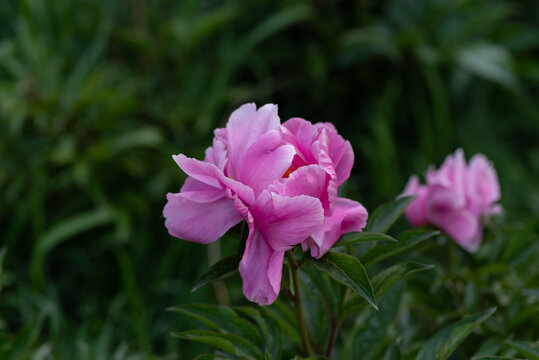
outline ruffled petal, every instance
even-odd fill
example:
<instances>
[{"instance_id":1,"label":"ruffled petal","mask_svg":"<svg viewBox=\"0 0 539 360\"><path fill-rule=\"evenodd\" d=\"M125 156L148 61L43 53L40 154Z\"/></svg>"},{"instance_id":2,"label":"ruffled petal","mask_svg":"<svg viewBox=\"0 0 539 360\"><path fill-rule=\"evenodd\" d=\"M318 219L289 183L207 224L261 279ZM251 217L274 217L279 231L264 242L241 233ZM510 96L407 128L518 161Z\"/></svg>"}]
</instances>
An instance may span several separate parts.
<instances>
[{"instance_id":1,"label":"ruffled petal","mask_svg":"<svg viewBox=\"0 0 539 360\"><path fill-rule=\"evenodd\" d=\"M303 195L307 195L316 198L320 200L327 215L330 208L329 199L327 189L331 178L321 166L317 165L309 165L300 168L297 170L291 173L289 177L281 180L282 186L282 190L276 191L282 195L286 195L292 197Z\"/></svg>"},{"instance_id":2,"label":"ruffled petal","mask_svg":"<svg viewBox=\"0 0 539 360\"><path fill-rule=\"evenodd\" d=\"M185 182L181 189L182 196L187 199L193 200L199 202L210 202L215 201L223 197L226 194L222 188L216 188L200 181L199 181L192 177L188 177Z\"/></svg>"},{"instance_id":3,"label":"ruffled petal","mask_svg":"<svg viewBox=\"0 0 539 360\"><path fill-rule=\"evenodd\" d=\"M477 251L481 243L482 237L482 231L480 221L480 219L467 210L463 210L447 215L443 222L438 225L440 229L447 233L458 244L467 251L472 253Z\"/></svg>"},{"instance_id":4,"label":"ruffled petal","mask_svg":"<svg viewBox=\"0 0 539 360\"><path fill-rule=\"evenodd\" d=\"M284 140L295 147L299 157L303 162L303 164L314 164L316 161L311 150L311 146L318 136L318 131L311 123L304 119L300 118L291 118L281 126L281 130Z\"/></svg>"},{"instance_id":5,"label":"ruffled petal","mask_svg":"<svg viewBox=\"0 0 539 360\"><path fill-rule=\"evenodd\" d=\"M284 251L276 251L270 246L267 240L259 229L254 228L250 236L251 240L250 250L246 250L239 266L239 270L243 281L243 293L249 300L257 303L262 306L272 304L278 296L280 289L282 274Z\"/></svg>"},{"instance_id":6,"label":"ruffled petal","mask_svg":"<svg viewBox=\"0 0 539 360\"><path fill-rule=\"evenodd\" d=\"M267 240L268 244L276 251L285 251L300 243L310 236L316 229L322 225L324 217L324 211L320 201L318 199L304 195L293 197L282 196L277 194L264 191L259 197L251 211L256 225Z\"/></svg>"},{"instance_id":7,"label":"ruffled petal","mask_svg":"<svg viewBox=\"0 0 539 360\"><path fill-rule=\"evenodd\" d=\"M204 161L209 162L213 164L222 172L224 172L227 162L228 158L225 144L222 140L217 137L213 139L213 143L212 147L207 148L205 153L205 157Z\"/></svg>"},{"instance_id":8,"label":"ruffled petal","mask_svg":"<svg viewBox=\"0 0 539 360\"><path fill-rule=\"evenodd\" d=\"M420 185L419 180L417 176L413 175L410 178L403 192L400 196L416 195L416 197L408 206L405 211L406 216L411 225L416 227L425 225L428 223L426 211L426 203L425 203L428 190L427 186Z\"/></svg>"},{"instance_id":9,"label":"ruffled petal","mask_svg":"<svg viewBox=\"0 0 539 360\"><path fill-rule=\"evenodd\" d=\"M440 185L430 186L426 200L427 215L430 223L436 226L445 232L461 246L468 251L473 252L479 247L481 240L481 233L480 218L467 209L452 189L448 189Z\"/></svg>"},{"instance_id":10,"label":"ruffled petal","mask_svg":"<svg viewBox=\"0 0 539 360\"><path fill-rule=\"evenodd\" d=\"M344 146L344 151L342 156L339 162L337 163L335 168L337 177L337 182L339 186L343 183L349 178L354 161L354 155L352 147L349 141L345 141Z\"/></svg>"},{"instance_id":11,"label":"ruffled petal","mask_svg":"<svg viewBox=\"0 0 539 360\"><path fill-rule=\"evenodd\" d=\"M167 196L167 203L164 208L163 213L166 220L165 225L171 235L185 240L205 244L213 242L221 237L232 227L240 222L243 218L236 210L233 201L223 196L218 200L207 202L198 202L188 198L184 194L180 193L174 194L170 192Z\"/></svg>"},{"instance_id":12,"label":"ruffled petal","mask_svg":"<svg viewBox=\"0 0 539 360\"><path fill-rule=\"evenodd\" d=\"M217 189L229 189L239 196L241 200L248 204L254 203L255 199L253 190L248 186L232 179L224 175L214 164L190 158L187 158L184 154L174 155L173 157L176 162L185 173L198 181Z\"/></svg>"},{"instance_id":13,"label":"ruffled petal","mask_svg":"<svg viewBox=\"0 0 539 360\"><path fill-rule=\"evenodd\" d=\"M367 210L358 202L344 198L337 198L332 216L326 216L322 227L315 232L312 236L313 241L311 244L311 254L313 257L320 258L336 243L343 234L354 231L361 231L365 227L368 216Z\"/></svg>"},{"instance_id":14,"label":"ruffled petal","mask_svg":"<svg viewBox=\"0 0 539 360\"><path fill-rule=\"evenodd\" d=\"M467 182L467 194L470 205L470 209L474 214L479 215L483 213L488 214L492 213L493 205L496 202L500 199L500 188L496 172L491 164L483 154L475 154L470 161Z\"/></svg>"},{"instance_id":15,"label":"ruffled petal","mask_svg":"<svg viewBox=\"0 0 539 360\"><path fill-rule=\"evenodd\" d=\"M270 184L276 180L281 178L290 167L295 153L294 147L290 145L282 145L282 138L280 132L276 131L269 131L254 142L247 151L243 159L242 166L239 170L239 180L243 183L251 187L257 195Z\"/></svg>"},{"instance_id":16,"label":"ruffled petal","mask_svg":"<svg viewBox=\"0 0 539 360\"><path fill-rule=\"evenodd\" d=\"M255 103L249 103L241 106L231 114L226 127L226 134L227 140L226 142L229 160L227 165L228 175L235 179L239 179L241 170L244 166L243 161L249 147L263 135L272 130L279 130L280 120L277 114L277 106L272 104L266 104L257 110Z\"/></svg>"},{"instance_id":17,"label":"ruffled petal","mask_svg":"<svg viewBox=\"0 0 539 360\"><path fill-rule=\"evenodd\" d=\"M316 163L320 165L326 172L330 177L327 187L328 198L330 213L333 211L333 207L338 195L338 189L337 176L334 165L333 161L329 155L328 144L328 136L326 130L322 129L321 133L318 140L313 143L311 147L313 153L316 157Z\"/></svg>"},{"instance_id":18,"label":"ruffled petal","mask_svg":"<svg viewBox=\"0 0 539 360\"><path fill-rule=\"evenodd\" d=\"M333 124L329 123L318 123L314 125L318 130L321 137L324 131L327 152L335 169L337 184L340 185L348 179L353 165L354 157L353 151L350 143L343 138L337 131Z\"/></svg>"},{"instance_id":19,"label":"ruffled petal","mask_svg":"<svg viewBox=\"0 0 539 360\"><path fill-rule=\"evenodd\" d=\"M465 190L467 169L463 151L462 149L457 149L454 154L448 155L439 170L435 170L431 168L429 170L426 177L428 185L440 185L452 189L455 195L459 197L459 201L465 201Z\"/></svg>"},{"instance_id":20,"label":"ruffled petal","mask_svg":"<svg viewBox=\"0 0 539 360\"><path fill-rule=\"evenodd\" d=\"M430 223L438 225L443 222L447 215L464 209L466 204L455 192L454 190L440 185L433 185L428 188L428 192L426 196L425 203L427 218Z\"/></svg>"}]
</instances>

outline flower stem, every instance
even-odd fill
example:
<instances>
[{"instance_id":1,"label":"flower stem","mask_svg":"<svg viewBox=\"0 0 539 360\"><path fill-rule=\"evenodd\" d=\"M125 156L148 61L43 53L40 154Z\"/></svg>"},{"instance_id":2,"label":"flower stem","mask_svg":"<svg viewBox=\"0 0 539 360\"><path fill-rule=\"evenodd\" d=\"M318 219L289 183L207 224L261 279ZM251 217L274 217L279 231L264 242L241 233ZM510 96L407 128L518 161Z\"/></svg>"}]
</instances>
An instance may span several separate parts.
<instances>
[{"instance_id":1,"label":"flower stem","mask_svg":"<svg viewBox=\"0 0 539 360\"><path fill-rule=\"evenodd\" d=\"M342 309L346 298L347 297L349 288L347 286L342 293L339 304L338 312L337 315L332 314L331 319L331 329L330 338L328 343L328 347L326 353L326 357L330 358L332 353L340 326L343 319L341 316Z\"/></svg>"},{"instance_id":2,"label":"flower stem","mask_svg":"<svg viewBox=\"0 0 539 360\"><path fill-rule=\"evenodd\" d=\"M312 351L310 345L306 328L305 323L303 318L302 301L298 271L298 265L295 259L294 255L294 251L293 249L287 252L291 267L294 285L294 301L296 316L304 350L307 356L312 356Z\"/></svg>"}]
</instances>

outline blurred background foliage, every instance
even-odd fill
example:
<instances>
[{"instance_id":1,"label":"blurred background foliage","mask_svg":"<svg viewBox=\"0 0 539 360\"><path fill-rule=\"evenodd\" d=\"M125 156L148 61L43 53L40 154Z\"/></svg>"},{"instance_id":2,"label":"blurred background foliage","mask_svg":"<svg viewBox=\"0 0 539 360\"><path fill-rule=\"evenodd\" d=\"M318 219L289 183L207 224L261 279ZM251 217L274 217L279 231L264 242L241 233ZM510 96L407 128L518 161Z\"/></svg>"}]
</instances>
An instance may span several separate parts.
<instances>
[{"instance_id":1,"label":"blurred background foliage","mask_svg":"<svg viewBox=\"0 0 539 360\"><path fill-rule=\"evenodd\" d=\"M412 173L420 173L461 146L469 157L476 152L483 152L494 162L501 182L505 215L486 238L483 258L468 261L482 261L488 275L466 274L470 267L463 267L461 276L475 282L493 280L480 286L495 293L494 305L505 307L520 319L504 318L507 333L519 332L531 342L539 334L537 320L539 279L537 266L539 217L539 1L484 0L296 1L129 0L115 1L81 0L4 0L0 6L0 357L10 359L88 359L191 358L205 348L169 337L170 331L189 327L188 320L164 311L169 306L193 301L216 302L211 286L190 294L190 286L211 260L236 251L237 243L231 240L211 249L171 238L164 227L161 213L167 191L177 192L185 177L169 156L180 152L201 159L215 127L223 126L230 112L244 102L278 103L282 120L295 116L334 123L342 134L352 142L356 156L353 175L342 191L370 209L397 196ZM417 321L402 328L405 343L422 331L430 333L453 318L440 315L477 309L477 302L447 301L442 285L424 276L409 286L412 290L436 286L437 303L426 302L422 311L411 293L403 296ZM238 279L228 282L232 304L245 304ZM441 256L446 254L430 242L423 256ZM531 308L525 317L519 309ZM463 282L458 291L469 291Z\"/></svg>"}]
</instances>

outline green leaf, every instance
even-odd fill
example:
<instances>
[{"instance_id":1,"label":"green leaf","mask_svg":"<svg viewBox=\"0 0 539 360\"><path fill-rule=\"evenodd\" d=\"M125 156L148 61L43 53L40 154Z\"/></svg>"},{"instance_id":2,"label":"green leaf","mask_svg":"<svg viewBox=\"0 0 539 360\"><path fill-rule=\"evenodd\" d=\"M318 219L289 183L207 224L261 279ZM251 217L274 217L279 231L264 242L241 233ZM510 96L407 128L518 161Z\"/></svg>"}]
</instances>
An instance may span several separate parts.
<instances>
[{"instance_id":1,"label":"green leaf","mask_svg":"<svg viewBox=\"0 0 539 360\"><path fill-rule=\"evenodd\" d=\"M399 347L397 343L392 343L385 353L384 356L383 360L398 360L402 359L402 356Z\"/></svg>"},{"instance_id":2,"label":"green leaf","mask_svg":"<svg viewBox=\"0 0 539 360\"><path fill-rule=\"evenodd\" d=\"M221 330L241 336L245 338L251 342L263 347L263 344L259 332L253 324L242 318L233 310L227 307L222 306L198 304L189 304L167 309L167 310L181 313L193 318L201 321L208 326L216 330Z\"/></svg>"},{"instance_id":3,"label":"green leaf","mask_svg":"<svg viewBox=\"0 0 539 360\"><path fill-rule=\"evenodd\" d=\"M361 354L361 360L379 360L381 357L381 352L387 345L388 329L394 326L397 319L398 311L403 295L405 284L400 282L394 286L383 296L377 299L381 310L375 312L372 308L366 307L357 318L362 320L356 322L352 333L349 340L350 344L350 353L355 354Z\"/></svg>"},{"instance_id":4,"label":"green leaf","mask_svg":"<svg viewBox=\"0 0 539 360\"><path fill-rule=\"evenodd\" d=\"M485 356L487 357L473 358L471 359L474 360L526 360L512 357L496 356Z\"/></svg>"},{"instance_id":5,"label":"green leaf","mask_svg":"<svg viewBox=\"0 0 539 360\"><path fill-rule=\"evenodd\" d=\"M263 307L261 309L265 319L271 319L275 321L280 329L284 337L295 342L299 347L302 344L301 337L299 333L297 325L297 321L293 313L284 303L277 299L271 306Z\"/></svg>"},{"instance_id":6,"label":"green leaf","mask_svg":"<svg viewBox=\"0 0 539 360\"><path fill-rule=\"evenodd\" d=\"M43 268L46 255L54 248L64 241L73 238L77 235L98 227L112 223L114 219L114 214L109 208L99 208L86 213L78 214L61 221L39 237L33 251L30 263L30 273L34 284L38 286L42 286L44 280L43 276L44 270Z\"/></svg>"},{"instance_id":7,"label":"green leaf","mask_svg":"<svg viewBox=\"0 0 539 360\"><path fill-rule=\"evenodd\" d=\"M376 244L363 256L362 261L368 266L398 254L411 248L428 239L439 234L439 231L423 230L408 230L402 232L398 237L399 243L386 244L382 245Z\"/></svg>"},{"instance_id":8,"label":"green leaf","mask_svg":"<svg viewBox=\"0 0 539 360\"><path fill-rule=\"evenodd\" d=\"M504 342L511 347L519 352L519 354L527 357L531 360L539 360L539 345L530 342L516 341L508 340Z\"/></svg>"},{"instance_id":9,"label":"green leaf","mask_svg":"<svg viewBox=\"0 0 539 360\"><path fill-rule=\"evenodd\" d=\"M401 280L406 279L415 273L433 268L433 265L423 264L415 262L405 262L390 267L380 272L380 273L373 277L371 282L376 298L381 296L394 284ZM341 317L345 317L362 309L364 304L363 299L357 298L351 298L343 307L340 314Z\"/></svg>"},{"instance_id":10,"label":"green leaf","mask_svg":"<svg viewBox=\"0 0 539 360\"><path fill-rule=\"evenodd\" d=\"M374 308L378 309L372 287L365 269L361 263L353 256L341 253L330 251L323 257L317 260L313 259L311 260L318 269L328 274L334 279L351 288L368 301Z\"/></svg>"},{"instance_id":11,"label":"green leaf","mask_svg":"<svg viewBox=\"0 0 539 360\"><path fill-rule=\"evenodd\" d=\"M245 339L237 335L208 330L188 330L190 331L176 332L170 335L183 339L200 342L214 347L218 349L237 356L244 359L263 359L264 357L256 348L255 346Z\"/></svg>"},{"instance_id":12,"label":"green leaf","mask_svg":"<svg viewBox=\"0 0 539 360\"><path fill-rule=\"evenodd\" d=\"M434 268L434 265L429 264L425 264L414 262L403 262L385 269L372 278L372 283L376 296L379 296L386 291L394 284L399 281L407 278L411 275L418 272Z\"/></svg>"},{"instance_id":13,"label":"green leaf","mask_svg":"<svg viewBox=\"0 0 539 360\"><path fill-rule=\"evenodd\" d=\"M473 316L465 318L445 328L438 332L423 345L416 358L416 360L432 360L435 353L435 360L442 360L447 359L460 344L464 341L467 336L496 311L496 308L491 308L483 312Z\"/></svg>"},{"instance_id":14,"label":"green leaf","mask_svg":"<svg viewBox=\"0 0 539 360\"><path fill-rule=\"evenodd\" d=\"M488 80L497 82L513 90L518 89L518 81L512 69L512 58L510 52L502 46L496 44L485 42L481 42L466 45L456 52L456 60L459 66L470 73Z\"/></svg>"},{"instance_id":15,"label":"green leaf","mask_svg":"<svg viewBox=\"0 0 539 360\"><path fill-rule=\"evenodd\" d=\"M223 357L213 354L200 354L202 355L198 355L194 360L229 360L229 357Z\"/></svg>"},{"instance_id":16,"label":"green leaf","mask_svg":"<svg viewBox=\"0 0 539 360\"><path fill-rule=\"evenodd\" d=\"M259 310L252 307L244 306L239 306L234 308L238 312L252 319L257 324L262 336L264 348L269 355L276 359L281 359L282 343L282 338L278 323L273 317L263 317Z\"/></svg>"},{"instance_id":17,"label":"green leaf","mask_svg":"<svg viewBox=\"0 0 539 360\"><path fill-rule=\"evenodd\" d=\"M299 5L293 7L287 8L268 17L254 28L238 45L237 52L243 56L247 54L255 47L266 39L278 32L301 21L307 20L311 12L310 7L303 5Z\"/></svg>"},{"instance_id":18,"label":"green leaf","mask_svg":"<svg viewBox=\"0 0 539 360\"><path fill-rule=\"evenodd\" d=\"M191 293L195 291L199 288L207 284L211 283L215 281L221 280L231 276L237 272L240 259L240 255L233 255L219 261L206 270L201 276L195 284L191 290Z\"/></svg>"},{"instance_id":19,"label":"green leaf","mask_svg":"<svg viewBox=\"0 0 539 360\"><path fill-rule=\"evenodd\" d=\"M374 241L379 242L397 242L397 240L390 236L382 233L362 232L356 232L358 233L353 233L344 237L337 242L334 246L341 246L354 244L362 242Z\"/></svg>"},{"instance_id":20,"label":"green leaf","mask_svg":"<svg viewBox=\"0 0 539 360\"><path fill-rule=\"evenodd\" d=\"M404 211L406 208L415 197L416 196L406 196L382 205L377 208L369 219L365 229L366 232L385 233Z\"/></svg>"}]
</instances>

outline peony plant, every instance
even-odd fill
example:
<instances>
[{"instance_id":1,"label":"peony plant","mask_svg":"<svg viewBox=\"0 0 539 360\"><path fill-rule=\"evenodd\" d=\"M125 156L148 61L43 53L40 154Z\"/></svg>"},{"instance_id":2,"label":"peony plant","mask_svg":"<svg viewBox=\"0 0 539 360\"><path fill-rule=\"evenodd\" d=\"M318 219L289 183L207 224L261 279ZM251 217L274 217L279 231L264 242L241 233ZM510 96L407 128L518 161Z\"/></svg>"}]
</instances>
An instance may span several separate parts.
<instances>
[{"instance_id":1,"label":"peony plant","mask_svg":"<svg viewBox=\"0 0 539 360\"><path fill-rule=\"evenodd\" d=\"M395 314L403 296L403 280L434 266L416 262L412 251L421 243L438 235L438 231L426 229L405 230L392 236L386 234L404 211L413 226L431 224L446 232L468 251L475 251L481 240L480 217L499 212L499 187L494 169L483 155L475 155L467 166L461 150L448 157L440 169L427 171L427 185L420 185L416 175L411 178L403 194L394 201L380 206L369 216L366 209L358 202L339 195L339 188L349 177L354 161L353 146L329 123L314 123L295 117L281 124L276 105L268 104L258 108L253 104L244 104L232 113L225 127L215 130L212 146L208 148L202 161L179 154L172 158L188 176L178 193L169 193L163 211L166 227L171 235L184 240L204 244L217 241L230 229L243 221L248 229L247 235L241 239L238 254L222 259L204 272L192 290L239 272L244 296L261 307L232 307L197 304L183 305L171 309L203 322L212 330L189 330L172 334L178 337L211 345L232 358L251 359L299 358L299 354L314 358L330 358L337 343L341 341L341 357L347 358L346 351L358 352L368 348L369 341L359 344L345 340L388 321L386 314ZM417 355L421 358L447 358L463 339L495 311L491 309L451 325L457 330L448 337L443 331L426 342ZM215 359L220 355L207 354L199 358ZM374 348L363 354L371 359L374 355ZM292 309L279 298L289 298ZM377 299L386 292L390 293L378 303ZM386 358L396 350L392 345ZM295 313L295 322L290 322L291 313ZM338 332L345 332L339 341ZM354 316L357 321L345 321Z\"/></svg>"},{"instance_id":2,"label":"peony plant","mask_svg":"<svg viewBox=\"0 0 539 360\"><path fill-rule=\"evenodd\" d=\"M413 175L409 180L401 196L417 195L406 210L405 214L411 224L416 227L430 224L442 230L450 236L456 243L469 252L477 252L482 240L482 217L500 213L502 207L497 203L500 198L500 188L495 169L485 156L481 154L475 154L467 165L462 149L457 149L455 153L447 157L441 167L437 170L431 166L426 173L426 185L421 185L417 176Z\"/></svg>"},{"instance_id":3,"label":"peony plant","mask_svg":"<svg viewBox=\"0 0 539 360\"><path fill-rule=\"evenodd\" d=\"M203 162L180 154L173 157L181 169L189 176L179 193L167 194L167 203L164 209L165 224L170 234L184 240L206 244L217 240L229 229L244 219L248 224L249 233L239 268L243 281L243 292L248 299L261 305L268 305L274 302L280 291L284 253L300 243L305 251L309 248L313 257L320 258L333 246L343 233L362 230L366 226L367 212L361 204L352 200L338 197L337 188L349 177L354 158L351 145L340 136L331 124L323 123L314 124L299 118L290 119L281 126L276 105L268 104L258 109L253 103L243 105L232 113L225 128L216 129L212 147L208 148Z\"/></svg>"}]
</instances>

